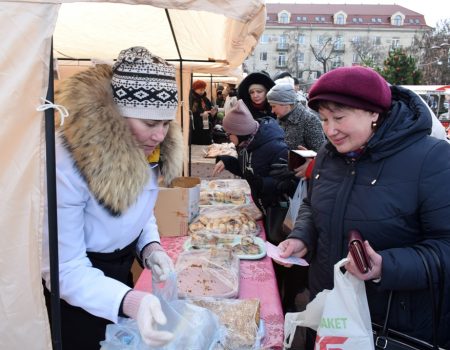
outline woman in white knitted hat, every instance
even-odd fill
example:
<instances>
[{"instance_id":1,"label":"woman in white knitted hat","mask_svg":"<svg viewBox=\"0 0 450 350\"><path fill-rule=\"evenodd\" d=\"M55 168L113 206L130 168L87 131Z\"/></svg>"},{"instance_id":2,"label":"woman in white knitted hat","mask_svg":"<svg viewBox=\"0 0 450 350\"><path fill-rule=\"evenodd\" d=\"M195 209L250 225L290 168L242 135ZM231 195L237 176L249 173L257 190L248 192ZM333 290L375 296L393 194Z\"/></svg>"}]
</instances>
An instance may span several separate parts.
<instances>
[{"instance_id":1,"label":"woman in white knitted hat","mask_svg":"<svg viewBox=\"0 0 450 350\"><path fill-rule=\"evenodd\" d=\"M78 74L62 82L56 97L57 102L67 108L70 116L58 132L56 140L56 164L59 265L62 343L65 349L99 349L99 342L105 338L106 324L118 321L119 315L136 319L144 341L154 346L162 346L172 339L172 333L154 330L156 325L167 321L156 296L132 289L131 266L136 255L146 268L151 268L154 280L164 280L173 269L173 262L159 245L159 235L153 211L158 191L158 178L161 174L167 184L182 171L182 136L179 128L174 121L178 103L174 67L140 47L133 47L121 52L114 66L100 65ZM50 281L48 254L48 236L46 232L43 244L43 260L42 276L45 283L45 292L48 309Z\"/></svg>"}]
</instances>

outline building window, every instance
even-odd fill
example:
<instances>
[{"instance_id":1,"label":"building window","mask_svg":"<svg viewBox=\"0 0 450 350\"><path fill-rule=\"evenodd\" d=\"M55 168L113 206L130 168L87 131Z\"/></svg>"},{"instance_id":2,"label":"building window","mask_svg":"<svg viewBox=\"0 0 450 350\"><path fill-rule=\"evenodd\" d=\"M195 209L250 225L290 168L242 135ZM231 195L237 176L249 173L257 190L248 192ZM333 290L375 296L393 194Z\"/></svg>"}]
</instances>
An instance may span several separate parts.
<instances>
[{"instance_id":1,"label":"building window","mask_svg":"<svg viewBox=\"0 0 450 350\"><path fill-rule=\"evenodd\" d=\"M398 38L393 38L391 42L391 46L393 49L400 48L400 39Z\"/></svg>"},{"instance_id":2,"label":"building window","mask_svg":"<svg viewBox=\"0 0 450 350\"><path fill-rule=\"evenodd\" d=\"M267 44L269 41L269 36L266 34L262 34L260 38L260 43L263 44Z\"/></svg>"},{"instance_id":3,"label":"building window","mask_svg":"<svg viewBox=\"0 0 450 350\"><path fill-rule=\"evenodd\" d=\"M382 19L381 18L377 18L377 22L380 23L382 23Z\"/></svg>"},{"instance_id":4,"label":"building window","mask_svg":"<svg viewBox=\"0 0 450 350\"><path fill-rule=\"evenodd\" d=\"M260 52L260 61L267 61L267 52Z\"/></svg>"},{"instance_id":5,"label":"building window","mask_svg":"<svg viewBox=\"0 0 450 350\"><path fill-rule=\"evenodd\" d=\"M329 36L327 35L321 35L317 37L317 44L320 45L324 45L329 40Z\"/></svg>"},{"instance_id":6,"label":"building window","mask_svg":"<svg viewBox=\"0 0 450 350\"><path fill-rule=\"evenodd\" d=\"M355 36L352 38L352 42L356 44L360 42L360 37L359 36Z\"/></svg>"},{"instance_id":7,"label":"building window","mask_svg":"<svg viewBox=\"0 0 450 350\"><path fill-rule=\"evenodd\" d=\"M352 22L356 23L357 22L357 18L352 18Z\"/></svg>"},{"instance_id":8,"label":"building window","mask_svg":"<svg viewBox=\"0 0 450 350\"><path fill-rule=\"evenodd\" d=\"M377 37L374 37L372 41L373 41L373 45L381 45L381 37L379 36L375 36Z\"/></svg>"},{"instance_id":9,"label":"building window","mask_svg":"<svg viewBox=\"0 0 450 350\"><path fill-rule=\"evenodd\" d=\"M286 65L286 55L284 54L280 54L278 57L277 62L277 66L280 67L285 67Z\"/></svg>"},{"instance_id":10,"label":"building window","mask_svg":"<svg viewBox=\"0 0 450 350\"><path fill-rule=\"evenodd\" d=\"M298 44L302 45L305 44L305 35L303 34L299 34L298 39Z\"/></svg>"},{"instance_id":11,"label":"building window","mask_svg":"<svg viewBox=\"0 0 450 350\"><path fill-rule=\"evenodd\" d=\"M345 18L343 14L342 13L336 16L336 20L335 24L345 24Z\"/></svg>"},{"instance_id":12,"label":"building window","mask_svg":"<svg viewBox=\"0 0 450 350\"><path fill-rule=\"evenodd\" d=\"M401 26L402 24L402 17L400 15L396 15L393 20L392 24L396 26Z\"/></svg>"},{"instance_id":13,"label":"building window","mask_svg":"<svg viewBox=\"0 0 450 350\"><path fill-rule=\"evenodd\" d=\"M376 22L376 18L371 18L371 22L375 23Z\"/></svg>"},{"instance_id":14,"label":"building window","mask_svg":"<svg viewBox=\"0 0 450 350\"><path fill-rule=\"evenodd\" d=\"M298 52L297 57L297 62L299 63L303 63L304 61L305 56L303 52Z\"/></svg>"},{"instance_id":15,"label":"building window","mask_svg":"<svg viewBox=\"0 0 450 350\"><path fill-rule=\"evenodd\" d=\"M360 56L356 53L355 52L352 56L352 62L353 64L357 63L360 63Z\"/></svg>"},{"instance_id":16,"label":"building window","mask_svg":"<svg viewBox=\"0 0 450 350\"><path fill-rule=\"evenodd\" d=\"M415 19L415 23L418 24L420 23L419 19Z\"/></svg>"},{"instance_id":17,"label":"building window","mask_svg":"<svg viewBox=\"0 0 450 350\"><path fill-rule=\"evenodd\" d=\"M289 23L289 14L285 12L279 14L279 23L285 24Z\"/></svg>"}]
</instances>

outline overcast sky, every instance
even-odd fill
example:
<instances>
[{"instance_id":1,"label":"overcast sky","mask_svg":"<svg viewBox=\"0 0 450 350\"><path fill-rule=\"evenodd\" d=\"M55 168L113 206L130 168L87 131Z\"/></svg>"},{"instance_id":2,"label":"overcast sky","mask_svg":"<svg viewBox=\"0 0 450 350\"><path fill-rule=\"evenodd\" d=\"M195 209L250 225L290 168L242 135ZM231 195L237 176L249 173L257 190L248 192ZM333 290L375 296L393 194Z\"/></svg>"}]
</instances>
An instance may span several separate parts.
<instances>
[{"instance_id":1,"label":"overcast sky","mask_svg":"<svg viewBox=\"0 0 450 350\"><path fill-rule=\"evenodd\" d=\"M321 4L325 3L340 4L396 4L422 14L425 16L426 23L430 26L435 26L436 22L442 19L450 18L450 2L447 0L397 0L393 1L379 0L368 1L360 0L352 1L354 0L317 0L313 1L287 0L266 0L266 3L296 3L303 4L312 3Z\"/></svg>"}]
</instances>

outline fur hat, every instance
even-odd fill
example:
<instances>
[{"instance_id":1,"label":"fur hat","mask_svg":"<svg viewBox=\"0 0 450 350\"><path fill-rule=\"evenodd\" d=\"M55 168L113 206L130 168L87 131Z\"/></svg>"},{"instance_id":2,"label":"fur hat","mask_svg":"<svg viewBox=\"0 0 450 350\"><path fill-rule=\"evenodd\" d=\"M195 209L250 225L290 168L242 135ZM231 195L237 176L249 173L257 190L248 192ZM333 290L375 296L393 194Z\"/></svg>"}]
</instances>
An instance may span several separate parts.
<instances>
[{"instance_id":1,"label":"fur hat","mask_svg":"<svg viewBox=\"0 0 450 350\"><path fill-rule=\"evenodd\" d=\"M263 85L268 92L275 84L274 82L267 74L259 72L253 72L246 76L238 86L238 98L244 98L249 96L249 87L254 84L258 84Z\"/></svg>"},{"instance_id":2,"label":"fur hat","mask_svg":"<svg viewBox=\"0 0 450 350\"><path fill-rule=\"evenodd\" d=\"M318 109L318 102L322 100L334 102L351 107L379 113L389 110L391 103L391 91L388 84L382 76L372 69L359 66L343 67L337 68L322 75L310 89L308 106L317 111Z\"/></svg>"},{"instance_id":3,"label":"fur hat","mask_svg":"<svg viewBox=\"0 0 450 350\"><path fill-rule=\"evenodd\" d=\"M201 80L196 80L192 85L192 89L194 90L201 89L205 89L207 85L205 81Z\"/></svg>"},{"instance_id":4,"label":"fur hat","mask_svg":"<svg viewBox=\"0 0 450 350\"><path fill-rule=\"evenodd\" d=\"M238 100L236 105L232 109L227 112L223 121L223 127L226 132L237 136L254 135L258 129L259 124L253 117L251 113L243 101L244 100Z\"/></svg>"},{"instance_id":5,"label":"fur hat","mask_svg":"<svg viewBox=\"0 0 450 350\"><path fill-rule=\"evenodd\" d=\"M177 87L175 77L175 68L160 57L152 55L145 47L132 47L121 51L117 60L113 67L113 75L111 81L114 101L117 105L122 116L134 118L158 120L175 120L178 102L177 93Z\"/></svg>"},{"instance_id":6,"label":"fur hat","mask_svg":"<svg viewBox=\"0 0 450 350\"><path fill-rule=\"evenodd\" d=\"M271 88L267 95L267 99L270 104L289 105L297 103L298 96L292 84L286 83L277 84Z\"/></svg>"}]
</instances>

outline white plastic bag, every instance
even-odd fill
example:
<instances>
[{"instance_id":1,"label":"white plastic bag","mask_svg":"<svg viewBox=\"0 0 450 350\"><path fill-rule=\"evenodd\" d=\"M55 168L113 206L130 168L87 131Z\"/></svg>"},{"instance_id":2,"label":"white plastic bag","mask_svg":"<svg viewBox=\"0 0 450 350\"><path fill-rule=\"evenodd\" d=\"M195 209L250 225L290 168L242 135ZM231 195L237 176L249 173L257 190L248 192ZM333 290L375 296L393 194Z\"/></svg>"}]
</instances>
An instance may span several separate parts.
<instances>
[{"instance_id":1,"label":"white plastic bag","mask_svg":"<svg viewBox=\"0 0 450 350\"><path fill-rule=\"evenodd\" d=\"M343 272L339 269L349 261L345 258L334 265L334 286L333 290L325 290L317 295L313 301L308 304L305 311L298 313L287 313L285 319L285 336L284 345L286 349L291 346L295 332L297 326L308 327L317 330L315 349L319 349L338 348L344 350L359 350L374 349L372 329L364 281L358 279L349 273L341 273Z\"/></svg>"},{"instance_id":2,"label":"white plastic bag","mask_svg":"<svg viewBox=\"0 0 450 350\"><path fill-rule=\"evenodd\" d=\"M307 193L307 181L304 179L300 179L299 183L295 192L292 198L289 198L289 207L283 224L290 230L292 230L295 224L299 211L302 201L306 197Z\"/></svg>"},{"instance_id":3,"label":"white plastic bag","mask_svg":"<svg viewBox=\"0 0 450 350\"><path fill-rule=\"evenodd\" d=\"M136 321L132 319L119 318L118 324L111 324L107 325L106 330L105 340L100 342L101 350L181 350L213 350L219 342L224 343L227 333L225 326L221 325L217 316L212 312L205 308L197 306L187 301L177 299L176 274L171 273L165 282L152 284L153 293L160 299L162 309L167 319L166 325L157 325L157 330L166 330L174 333L175 337L171 342L162 347L156 347L150 346L144 343L140 335Z\"/></svg>"}]
</instances>

